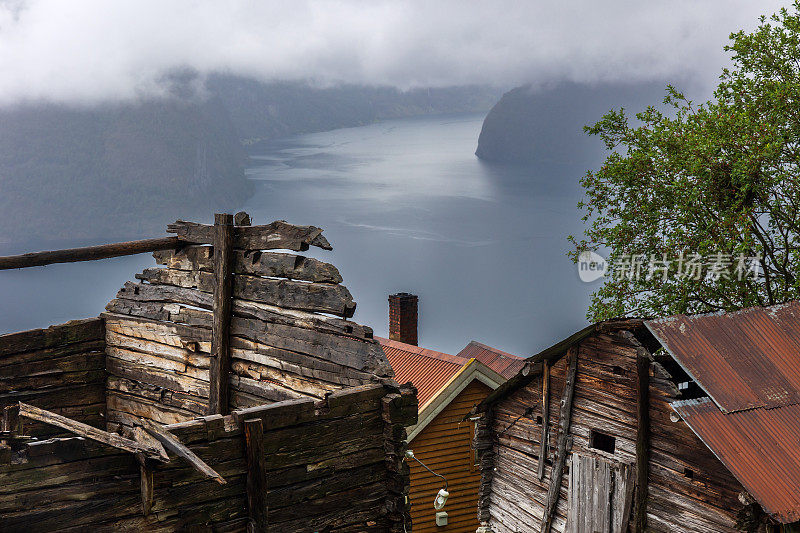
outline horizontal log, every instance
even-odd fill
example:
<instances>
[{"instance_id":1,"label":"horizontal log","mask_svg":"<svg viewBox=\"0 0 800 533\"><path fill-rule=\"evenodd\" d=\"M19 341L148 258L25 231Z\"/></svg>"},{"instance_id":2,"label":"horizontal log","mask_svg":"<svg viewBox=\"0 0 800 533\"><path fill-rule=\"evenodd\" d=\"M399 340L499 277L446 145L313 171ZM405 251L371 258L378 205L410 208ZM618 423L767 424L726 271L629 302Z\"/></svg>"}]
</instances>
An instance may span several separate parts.
<instances>
[{"instance_id":1,"label":"horizontal log","mask_svg":"<svg viewBox=\"0 0 800 533\"><path fill-rule=\"evenodd\" d=\"M102 319L96 318L77 320L43 329L37 329L0 335L0 357L12 354L40 350L93 340L102 340L104 333Z\"/></svg>"},{"instance_id":2,"label":"horizontal log","mask_svg":"<svg viewBox=\"0 0 800 533\"><path fill-rule=\"evenodd\" d=\"M87 247L29 253L13 256L0 257L0 270L48 265L47 264L89 261L107 258L131 255L178 247L183 244L178 237L166 237L162 238L150 239L107 244Z\"/></svg>"},{"instance_id":3,"label":"horizontal log","mask_svg":"<svg viewBox=\"0 0 800 533\"><path fill-rule=\"evenodd\" d=\"M329 313L345 317L351 317L355 311L356 305L346 287L339 285L312 283L280 279L275 279L246 275L236 275L233 281L233 297L277 306L283 308ZM214 285L214 276L212 272L196 271L187 271L149 267L135 277L153 284L164 285L193 289L212 294Z\"/></svg>"},{"instance_id":4,"label":"horizontal log","mask_svg":"<svg viewBox=\"0 0 800 533\"><path fill-rule=\"evenodd\" d=\"M155 286L128 282L118 294L106 307L107 311L121 315L129 315L157 321L168 321L211 328L210 313L181 307L180 304L210 310L210 299L208 294L189 289L169 286ZM238 299L233 300L233 315L261 320L261 321L315 330L322 332L368 340L373 340L373 330L369 327L344 319L293 309L286 309L267 304Z\"/></svg>"},{"instance_id":5,"label":"horizontal log","mask_svg":"<svg viewBox=\"0 0 800 533\"><path fill-rule=\"evenodd\" d=\"M333 249L322 235L322 229L312 226L298 226L289 224L284 221L276 221L266 225L248 226L241 226L236 228L234 242L234 248L248 250L286 249L296 251L307 251L311 245L327 250ZM213 244L213 226L178 220L173 224L168 224L167 233L175 233L180 240L198 244Z\"/></svg>"},{"instance_id":6,"label":"horizontal log","mask_svg":"<svg viewBox=\"0 0 800 533\"><path fill-rule=\"evenodd\" d=\"M64 429L82 437L119 449L133 453L143 453L149 458L161 461L169 461L166 457L162 456L159 451L131 440L70 419L43 409L24 403L20 402L19 416L35 420Z\"/></svg>"},{"instance_id":7,"label":"horizontal log","mask_svg":"<svg viewBox=\"0 0 800 533\"><path fill-rule=\"evenodd\" d=\"M285 253L235 250L233 256L233 268L235 273L287 278L297 280L327 283L342 283L342 278L337 268L333 265L308 257ZM179 250L162 250L152 253L157 263L176 270L199 271L213 272L213 246L187 246Z\"/></svg>"}]
</instances>

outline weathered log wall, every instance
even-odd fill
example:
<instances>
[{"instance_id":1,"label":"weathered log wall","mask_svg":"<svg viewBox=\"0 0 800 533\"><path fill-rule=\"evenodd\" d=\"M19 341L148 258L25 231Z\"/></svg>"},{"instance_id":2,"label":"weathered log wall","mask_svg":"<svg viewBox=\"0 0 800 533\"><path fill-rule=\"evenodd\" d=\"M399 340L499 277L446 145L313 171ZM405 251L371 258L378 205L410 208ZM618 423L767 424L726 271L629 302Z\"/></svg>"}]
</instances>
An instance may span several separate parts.
<instances>
[{"instance_id":1,"label":"weathered log wall","mask_svg":"<svg viewBox=\"0 0 800 533\"><path fill-rule=\"evenodd\" d=\"M0 465L0 527L7 532L84 531L246 531L249 520L267 519L266 531L401 532L408 517L403 498L408 489L408 472L403 459L405 427L416 422L416 391L382 383L331 393L324 401L305 398L234 411L230 416L213 415L165 427L228 481L223 486L206 479L171 453L169 464L147 464L152 473L152 498L147 515L143 514L140 466L134 455L77 438L57 439L28 443L8 462ZM257 487L251 465L263 464L262 480L266 482L266 497L260 500L252 491ZM246 460L252 449L245 442L243 427L248 424L251 442L260 437L260 461ZM252 427L263 427L263 434L253 435Z\"/></svg>"},{"instance_id":2,"label":"weathered log wall","mask_svg":"<svg viewBox=\"0 0 800 533\"><path fill-rule=\"evenodd\" d=\"M331 249L318 228L298 226L278 222L265 226L236 227L232 257L233 280L230 331L230 359L229 406L233 409L290 399L323 397L326 393L394 375L371 329L346 319L351 316L356 306L337 269L328 263L295 254L263 251L278 248L304 250L310 245ZM148 268L136 276L141 283L128 282L106 308L109 429L129 430L140 416L161 423L173 423L206 413L209 405L212 315L214 283L214 248L206 245L188 245L181 249L156 251L153 256L163 268ZM213 237L212 226L180 222L169 227L182 239L207 242Z\"/></svg>"},{"instance_id":3,"label":"weathered log wall","mask_svg":"<svg viewBox=\"0 0 800 533\"><path fill-rule=\"evenodd\" d=\"M17 404L22 401L100 428L105 427L106 392L105 351L105 343L103 322L100 318L75 321L45 329L39 329L16 333L0 335L0 413L5 406ZM24 428L27 435L44 438L62 433L59 429L26 420Z\"/></svg>"},{"instance_id":4,"label":"weathered log wall","mask_svg":"<svg viewBox=\"0 0 800 533\"><path fill-rule=\"evenodd\" d=\"M542 426L541 377L496 403L484 417L478 433L478 448L481 455L482 480L479 519L489 522L496 533L537 530L544 512L558 435L560 403L565 384L567 360L563 357L551 367L549 444L544 478L540 481L537 474ZM683 422L671 422L669 402L676 398L678 392L661 365L649 363L650 383L650 401L649 476L647 504L647 530L656 532L693 531L708 533L735 531L736 514L743 507L736 497L743 488ZM636 463L637 415L637 346L631 341L615 334L595 334L582 342L578 351L577 375L569 429L567 456L573 452L630 465ZM561 477L561 488L551 531L564 531L568 507L568 474ZM590 447L590 433L594 430L615 438L614 453Z\"/></svg>"}]
</instances>

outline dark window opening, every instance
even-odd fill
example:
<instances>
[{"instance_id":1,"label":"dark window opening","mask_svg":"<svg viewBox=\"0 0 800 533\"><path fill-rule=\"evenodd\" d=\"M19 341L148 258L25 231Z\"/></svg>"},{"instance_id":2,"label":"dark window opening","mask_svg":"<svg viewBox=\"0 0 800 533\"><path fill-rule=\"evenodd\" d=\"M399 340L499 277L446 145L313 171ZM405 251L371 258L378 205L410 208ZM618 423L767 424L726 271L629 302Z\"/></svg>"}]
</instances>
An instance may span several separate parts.
<instances>
[{"instance_id":1,"label":"dark window opening","mask_svg":"<svg viewBox=\"0 0 800 533\"><path fill-rule=\"evenodd\" d=\"M683 473L685 477L689 479L693 479L694 474L693 470L692 470L688 468L684 468L684 469Z\"/></svg>"},{"instance_id":2,"label":"dark window opening","mask_svg":"<svg viewBox=\"0 0 800 533\"><path fill-rule=\"evenodd\" d=\"M613 366L613 368L612 370L615 375L624 375L625 373L624 369L621 367L617 366Z\"/></svg>"},{"instance_id":3,"label":"dark window opening","mask_svg":"<svg viewBox=\"0 0 800 533\"><path fill-rule=\"evenodd\" d=\"M615 437L599 432L593 430L590 432L589 447L591 448L614 454L615 450Z\"/></svg>"},{"instance_id":4,"label":"dark window opening","mask_svg":"<svg viewBox=\"0 0 800 533\"><path fill-rule=\"evenodd\" d=\"M678 382L678 389L680 394L680 398L684 400L702 398L706 396L702 389L698 386L696 382L690 380L686 381Z\"/></svg>"},{"instance_id":5,"label":"dark window opening","mask_svg":"<svg viewBox=\"0 0 800 533\"><path fill-rule=\"evenodd\" d=\"M536 423L540 425L543 423L543 419L542 416L537 416L536 419Z\"/></svg>"}]
</instances>

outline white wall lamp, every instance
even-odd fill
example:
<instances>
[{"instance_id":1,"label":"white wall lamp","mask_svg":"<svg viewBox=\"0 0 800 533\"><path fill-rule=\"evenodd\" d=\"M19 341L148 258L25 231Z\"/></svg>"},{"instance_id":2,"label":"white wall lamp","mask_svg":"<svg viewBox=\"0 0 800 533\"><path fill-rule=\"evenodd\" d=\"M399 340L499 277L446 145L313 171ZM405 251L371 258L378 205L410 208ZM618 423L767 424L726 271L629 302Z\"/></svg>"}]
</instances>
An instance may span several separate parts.
<instances>
[{"instance_id":1,"label":"white wall lamp","mask_svg":"<svg viewBox=\"0 0 800 533\"><path fill-rule=\"evenodd\" d=\"M448 485L447 479L444 476L437 473L432 470L416 457L411 449L407 449L404 456L408 459L412 459L416 461L432 474L442 479L445 484L444 488L439 490L433 504L435 510L440 511L444 506L449 496L449 492L447 491Z\"/></svg>"}]
</instances>

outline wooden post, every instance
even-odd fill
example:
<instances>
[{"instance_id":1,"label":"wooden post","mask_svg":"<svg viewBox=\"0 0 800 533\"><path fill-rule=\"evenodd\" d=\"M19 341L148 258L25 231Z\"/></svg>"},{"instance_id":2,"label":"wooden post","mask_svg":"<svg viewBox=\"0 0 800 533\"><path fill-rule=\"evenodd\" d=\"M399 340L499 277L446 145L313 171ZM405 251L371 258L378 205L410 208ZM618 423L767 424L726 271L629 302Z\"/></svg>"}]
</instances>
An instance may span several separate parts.
<instances>
[{"instance_id":1,"label":"wooden post","mask_svg":"<svg viewBox=\"0 0 800 533\"><path fill-rule=\"evenodd\" d=\"M232 274L232 252L234 237L233 215L228 214L216 214L215 219L213 244L214 250L214 289L211 354L210 377L210 394L207 414L228 414L229 404L229 393L228 388L230 365L230 342L229 337L232 302L231 298L233 281Z\"/></svg>"},{"instance_id":2,"label":"wooden post","mask_svg":"<svg viewBox=\"0 0 800 533\"><path fill-rule=\"evenodd\" d=\"M538 476L539 480L543 479L545 471L545 461L548 449L549 431L549 395L550 373L550 364L546 361L543 362L542 387L542 427L538 467Z\"/></svg>"},{"instance_id":3,"label":"wooden post","mask_svg":"<svg viewBox=\"0 0 800 533\"><path fill-rule=\"evenodd\" d=\"M248 533L253 533L267 531L266 470L263 442L263 428L261 419L248 419L243 422L246 448L247 468L247 480L246 484L249 520L248 527Z\"/></svg>"},{"instance_id":4,"label":"wooden post","mask_svg":"<svg viewBox=\"0 0 800 533\"><path fill-rule=\"evenodd\" d=\"M562 397L559 424L559 434L556 452L556 461L552 468L549 489L546 497L540 531L542 533L549 533L555 513L556 505L560 495L561 483L566 459L567 445L569 438L569 431L577 371L578 349L575 345L568 349L567 356L567 363L568 367L565 385Z\"/></svg>"},{"instance_id":5,"label":"wooden post","mask_svg":"<svg viewBox=\"0 0 800 533\"><path fill-rule=\"evenodd\" d=\"M649 439L650 427L649 404L649 377L650 361L646 349L640 347L637 351L637 425L636 454L636 489L634 511L634 532L641 533L645 532L647 517L647 505L649 462Z\"/></svg>"}]
</instances>

